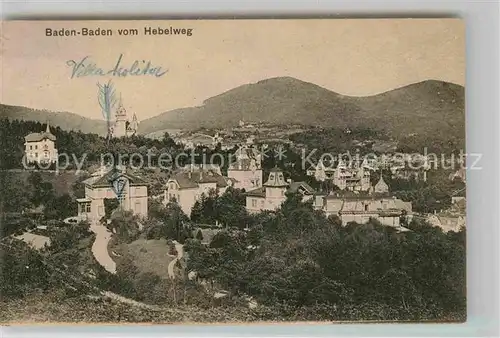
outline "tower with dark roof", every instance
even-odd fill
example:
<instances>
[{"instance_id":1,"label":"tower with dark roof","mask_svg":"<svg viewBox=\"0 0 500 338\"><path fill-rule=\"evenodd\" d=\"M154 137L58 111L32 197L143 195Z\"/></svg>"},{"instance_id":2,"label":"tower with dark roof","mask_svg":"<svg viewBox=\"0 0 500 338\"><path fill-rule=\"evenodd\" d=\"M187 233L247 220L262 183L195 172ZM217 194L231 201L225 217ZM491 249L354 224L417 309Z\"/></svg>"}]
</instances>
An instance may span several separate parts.
<instances>
[{"instance_id":1,"label":"tower with dark roof","mask_svg":"<svg viewBox=\"0 0 500 338\"><path fill-rule=\"evenodd\" d=\"M286 198L285 194L288 188L288 184L285 180L284 175L281 169L274 167L270 172L267 181L264 183L266 203L270 205L274 208L278 208L285 200Z\"/></svg>"}]
</instances>

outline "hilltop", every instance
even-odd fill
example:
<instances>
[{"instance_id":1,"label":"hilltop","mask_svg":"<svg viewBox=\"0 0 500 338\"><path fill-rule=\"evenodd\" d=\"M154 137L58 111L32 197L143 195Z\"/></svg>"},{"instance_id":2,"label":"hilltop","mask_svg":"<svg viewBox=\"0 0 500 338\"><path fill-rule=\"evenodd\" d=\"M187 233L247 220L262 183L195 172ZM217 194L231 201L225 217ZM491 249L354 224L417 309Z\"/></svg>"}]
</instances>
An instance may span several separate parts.
<instances>
[{"instance_id":1,"label":"hilltop","mask_svg":"<svg viewBox=\"0 0 500 338\"><path fill-rule=\"evenodd\" d=\"M397 139L415 137L419 140L436 140L441 143L451 141L460 144L465 144L465 87L443 81L429 80L412 84L383 93L371 96L359 97L342 95L314 84L289 77L278 77L240 86L208 99L200 106L172 110L142 121L139 125L139 135L162 134L164 130L211 128L226 128L236 126L240 120L278 125L298 124L323 127L371 129L384 132ZM86 133L106 134L106 121L86 118L69 112L54 112L0 104L0 118L47 122L64 130L76 130Z\"/></svg>"},{"instance_id":2,"label":"hilltop","mask_svg":"<svg viewBox=\"0 0 500 338\"><path fill-rule=\"evenodd\" d=\"M106 135L107 126L105 120L99 120L91 119L69 112L54 112L46 110L40 110L19 106L15 106L0 104L0 118L6 118L11 120L35 121L44 124L48 121L52 127L58 126L64 130L71 130L80 131L84 133L91 133L98 134L102 136Z\"/></svg>"},{"instance_id":3,"label":"hilltop","mask_svg":"<svg viewBox=\"0 0 500 338\"><path fill-rule=\"evenodd\" d=\"M396 137L406 136L411 134L440 135L452 134L464 138L465 131L464 90L462 86L440 81L430 80L413 84L373 96L359 97L342 95L319 86L289 77L278 77L240 86L206 100L202 106L172 110L142 121L139 130L142 134L149 133L168 128L196 129L202 127L221 128L235 126L239 120L277 124L286 124L293 123L316 126L348 128L371 128L384 131Z\"/></svg>"}]
</instances>

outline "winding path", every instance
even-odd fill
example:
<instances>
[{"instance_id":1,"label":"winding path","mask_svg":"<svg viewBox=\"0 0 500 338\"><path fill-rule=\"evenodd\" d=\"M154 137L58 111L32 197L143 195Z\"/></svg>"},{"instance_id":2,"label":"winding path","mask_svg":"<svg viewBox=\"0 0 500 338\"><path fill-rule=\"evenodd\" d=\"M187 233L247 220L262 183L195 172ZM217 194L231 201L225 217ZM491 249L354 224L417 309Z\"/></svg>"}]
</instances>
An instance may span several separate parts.
<instances>
[{"instance_id":1,"label":"winding path","mask_svg":"<svg viewBox=\"0 0 500 338\"><path fill-rule=\"evenodd\" d=\"M170 262L168 266L168 274L171 279L175 279L174 267L176 262L183 257L183 245L177 242L178 241L173 241L174 244L177 252L177 257Z\"/></svg>"},{"instance_id":2,"label":"winding path","mask_svg":"<svg viewBox=\"0 0 500 338\"><path fill-rule=\"evenodd\" d=\"M116 264L113 260L109 255L108 250L108 244L112 234L106 227L96 222L92 222L90 228L96 235L95 241L92 246L92 252L94 256L100 265L104 267L108 272L115 274L116 272Z\"/></svg>"}]
</instances>

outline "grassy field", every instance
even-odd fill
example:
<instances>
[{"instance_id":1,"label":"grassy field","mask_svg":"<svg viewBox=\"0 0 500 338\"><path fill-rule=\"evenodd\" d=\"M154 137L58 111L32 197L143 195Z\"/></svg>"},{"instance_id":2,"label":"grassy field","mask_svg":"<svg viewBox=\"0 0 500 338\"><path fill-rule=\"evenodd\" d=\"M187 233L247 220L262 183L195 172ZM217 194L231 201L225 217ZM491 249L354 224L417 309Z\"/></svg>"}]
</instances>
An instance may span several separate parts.
<instances>
[{"instance_id":1,"label":"grassy field","mask_svg":"<svg viewBox=\"0 0 500 338\"><path fill-rule=\"evenodd\" d=\"M110 247L110 255L118 264L120 260L127 257L131 259L138 268L140 273L153 273L163 278L168 278L168 265L175 257L168 254L168 247L166 239L152 240L148 240L140 238L128 244L123 243ZM119 255L118 256L113 254L113 252Z\"/></svg>"},{"instance_id":2,"label":"grassy field","mask_svg":"<svg viewBox=\"0 0 500 338\"><path fill-rule=\"evenodd\" d=\"M81 173L77 175L75 171L62 171L57 174L54 172L44 171L40 171L41 176L44 182L49 182L53 185L55 193L58 195L68 194L73 195L72 186L79 178ZM20 180L23 182L28 183L28 178L30 177L31 171L19 170L11 170L7 171L2 171L7 174L7 179L13 181Z\"/></svg>"}]
</instances>

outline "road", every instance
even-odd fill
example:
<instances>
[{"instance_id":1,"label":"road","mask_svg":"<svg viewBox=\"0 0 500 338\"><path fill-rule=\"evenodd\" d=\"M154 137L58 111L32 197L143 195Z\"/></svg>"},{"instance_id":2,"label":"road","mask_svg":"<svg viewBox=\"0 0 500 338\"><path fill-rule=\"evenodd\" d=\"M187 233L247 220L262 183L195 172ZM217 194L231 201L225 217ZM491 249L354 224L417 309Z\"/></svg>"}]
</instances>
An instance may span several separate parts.
<instances>
[{"instance_id":1,"label":"road","mask_svg":"<svg viewBox=\"0 0 500 338\"><path fill-rule=\"evenodd\" d=\"M95 221L91 223L90 229L96 234L95 240L92 246L92 252L94 256L100 265L104 267L108 272L115 274L116 272L116 264L110 256L107 249L109 241L111 238L112 233L104 226Z\"/></svg>"},{"instance_id":2,"label":"road","mask_svg":"<svg viewBox=\"0 0 500 338\"><path fill-rule=\"evenodd\" d=\"M177 242L178 241L173 241L174 244L177 252L177 257L170 262L168 266L168 274L171 279L174 279L175 277L174 269L175 265L176 262L183 257L183 245Z\"/></svg>"}]
</instances>

